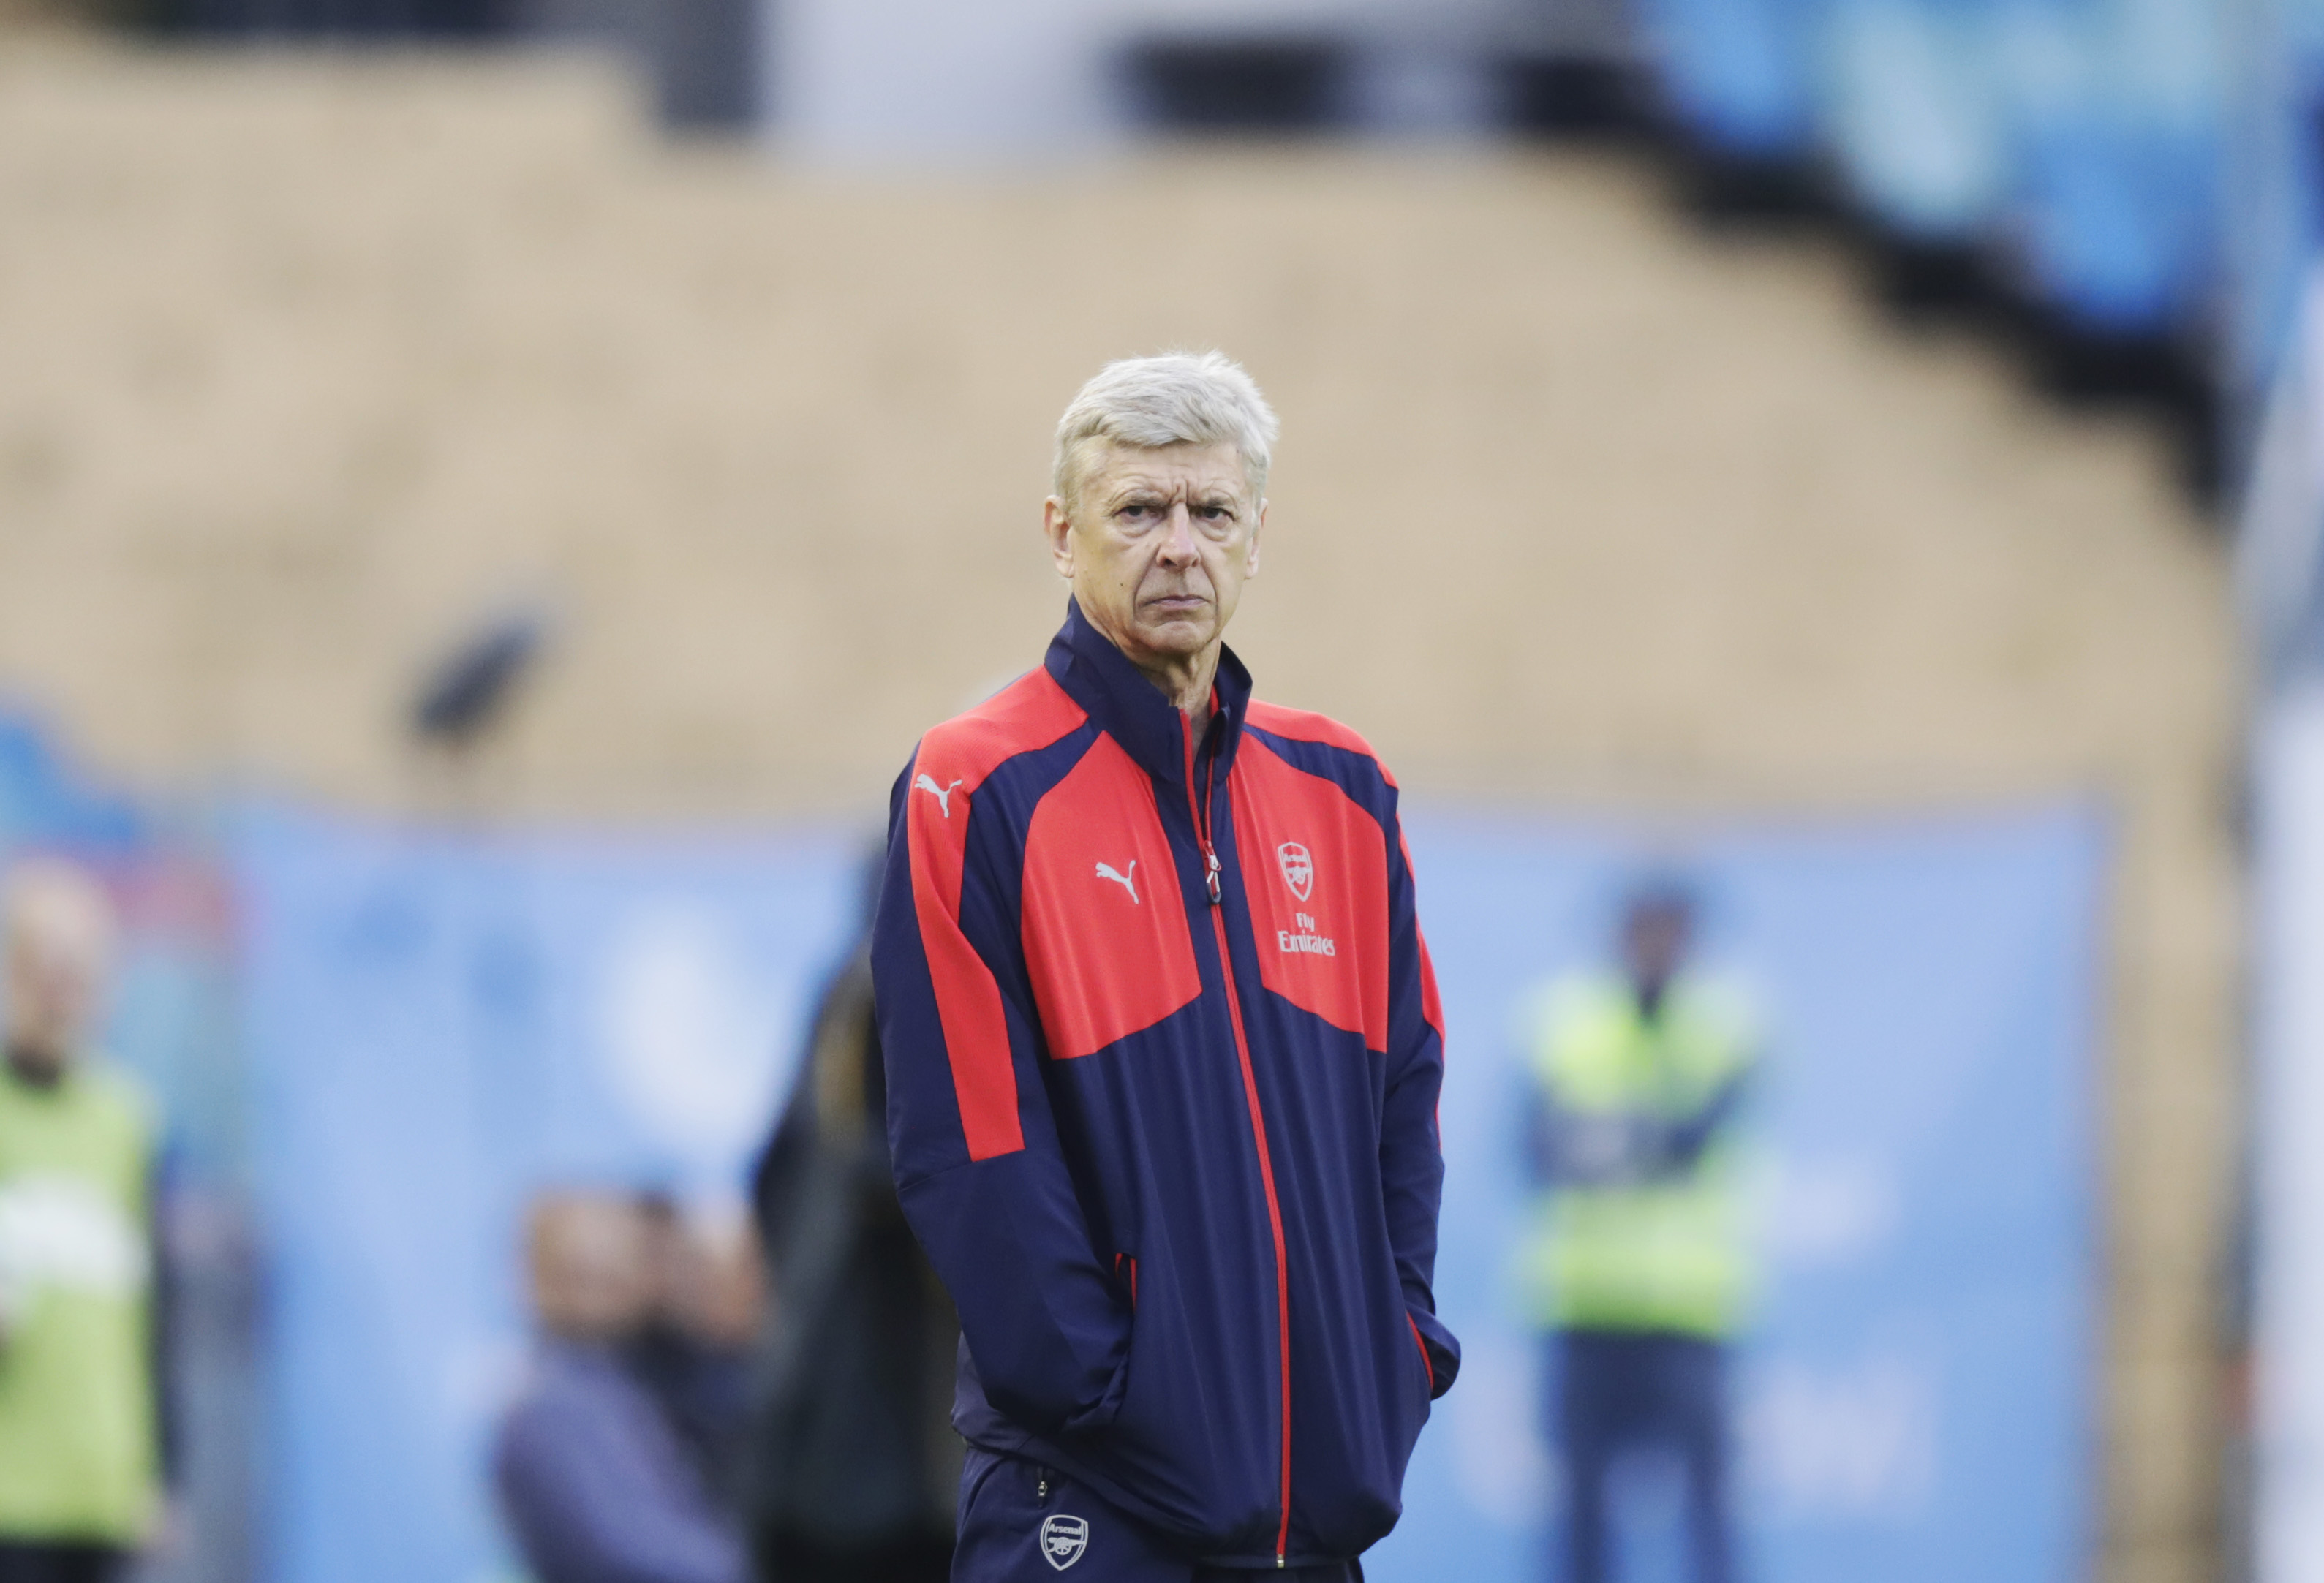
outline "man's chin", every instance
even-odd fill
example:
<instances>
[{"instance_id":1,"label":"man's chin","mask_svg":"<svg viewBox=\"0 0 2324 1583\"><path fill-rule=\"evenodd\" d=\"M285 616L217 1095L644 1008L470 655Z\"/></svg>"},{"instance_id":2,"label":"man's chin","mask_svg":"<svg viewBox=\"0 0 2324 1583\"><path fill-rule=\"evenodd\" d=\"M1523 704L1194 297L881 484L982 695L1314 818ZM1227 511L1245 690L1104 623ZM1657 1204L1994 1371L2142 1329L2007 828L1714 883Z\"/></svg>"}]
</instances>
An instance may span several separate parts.
<instances>
[{"instance_id":1,"label":"man's chin","mask_svg":"<svg viewBox=\"0 0 2324 1583\"><path fill-rule=\"evenodd\" d=\"M1211 643L1217 633L1207 610L1199 615L1149 617L1139 620L1135 635L1141 645L1155 655L1187 658L1201 654Z\"/></svg>"}]
</instances>

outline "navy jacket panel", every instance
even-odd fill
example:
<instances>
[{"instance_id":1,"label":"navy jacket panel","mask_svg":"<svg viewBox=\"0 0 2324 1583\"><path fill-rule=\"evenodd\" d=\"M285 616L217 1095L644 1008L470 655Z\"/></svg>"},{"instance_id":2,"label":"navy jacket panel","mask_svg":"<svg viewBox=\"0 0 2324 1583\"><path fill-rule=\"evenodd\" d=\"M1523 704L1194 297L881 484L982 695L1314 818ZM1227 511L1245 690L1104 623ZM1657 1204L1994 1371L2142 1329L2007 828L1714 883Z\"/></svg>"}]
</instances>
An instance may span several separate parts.
<instances>
[{"instance_id":1,"label":"navy jacket panel","mask_svg":"<svg viewBox=\"0 0 2324 1583\"><path fill-rule=\"evenodd\" d=\"M873 958L900 1198L960 1310L964 1338L955 1422L974 1443L1040 1457L1082 1478L1186 1554L1244 1566L1327 1562L1357 1555L1397 1520L1402 1470L1431 1398L1451 1384L1458 1347L1435 1317L1431 1290L1441 1159L1434 1124L1443 1034L1389 779L1359 738L1325 720L1256 704L1239 660L1222 659L1211 728L1190 743L1183 716L1072 607L1041 670L924 739L897 787Z\"/></svg>"}]
</instances>

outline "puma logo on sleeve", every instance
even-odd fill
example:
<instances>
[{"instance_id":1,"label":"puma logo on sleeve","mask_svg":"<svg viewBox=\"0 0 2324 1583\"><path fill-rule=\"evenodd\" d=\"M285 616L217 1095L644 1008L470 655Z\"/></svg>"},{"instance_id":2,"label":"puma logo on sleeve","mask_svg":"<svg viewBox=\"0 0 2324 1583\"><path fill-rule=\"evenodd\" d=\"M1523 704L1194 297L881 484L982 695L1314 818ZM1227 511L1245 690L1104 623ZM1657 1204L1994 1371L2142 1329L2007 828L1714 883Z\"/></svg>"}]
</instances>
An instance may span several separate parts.
<instances>
[{"instance_id":1,"label":"puma logo on sleeve","mask_svg":"<svg viewBox=\"0 0 2324 1583\"><path fill-rule=\"evenodd\" d=\"M949 795L964 782L956 778L948 786L940 787L931 776L926 773L920 773L915 781L915 789L926 791L936 798L944 817L949 819Z\"/></svg>"}]
</instances>

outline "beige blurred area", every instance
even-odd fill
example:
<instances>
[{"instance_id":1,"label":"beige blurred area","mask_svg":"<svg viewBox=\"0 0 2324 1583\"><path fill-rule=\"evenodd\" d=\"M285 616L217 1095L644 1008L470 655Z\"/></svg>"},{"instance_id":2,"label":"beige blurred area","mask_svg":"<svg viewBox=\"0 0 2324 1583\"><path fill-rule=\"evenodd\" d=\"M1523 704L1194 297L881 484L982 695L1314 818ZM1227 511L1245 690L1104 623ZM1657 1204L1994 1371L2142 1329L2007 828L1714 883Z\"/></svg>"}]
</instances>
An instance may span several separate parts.
<instances>
[{"instance_id":1,"label":"beige blurred area","mask_svg":"<svg viewBox=\"0 0 2324 1583\"><path fill-rule=\"evenodd\" d=\"M585 60L177 57L18 37L0 60L0 691L40 704L98 764L146 786L251 785L385 811L439 796L404 729L417 677L472 622L514 600L556 612L545 664L462 794L468 808L620 819L762 816L875 807L918 734L980 682L1033 664L1064 603L1037 534L1055 415L1102 359L1177 345L1221 345L1249 364L1283 414L1266 566L1234 633L1267 697L1340 715L1371 736L1413 794L1597 807L1917 812L2031 794L2103 797L2119 838L2107 1028L2106 1576L2123 1583L2205 1578L2216 1540L2211 1311L2233 1112L2236 879L2228 815L2237 694L2220 549L2137 423L2045 407L1987 346L1883 324L1841 255L1812 239L1708 239L1686 225L1644 169L1611 154L1215 150L963 179L802 171L763 152L658 143L621 78Z\"/></svg>"}]
</instances>

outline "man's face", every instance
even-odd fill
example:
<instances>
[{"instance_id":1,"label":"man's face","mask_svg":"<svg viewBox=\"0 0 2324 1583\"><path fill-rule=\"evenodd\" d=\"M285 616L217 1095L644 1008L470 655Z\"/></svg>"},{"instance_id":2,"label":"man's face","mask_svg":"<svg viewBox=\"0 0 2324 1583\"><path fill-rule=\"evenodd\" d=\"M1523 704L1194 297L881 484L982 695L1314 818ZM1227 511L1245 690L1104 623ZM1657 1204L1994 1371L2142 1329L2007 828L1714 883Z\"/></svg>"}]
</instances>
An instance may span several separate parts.
<instances>
[{"instance_id":1,"label":"man's face","mask_svg":"<svg viewBox=\"0 0 2324 1583\"><path fill-rule=\"evenodd\" d=\"M1051 496L1045 508L1045 527L1059 572L1069 580L1084 615L1143 669L1197 657L1220 640L1236 608L1244 580L1257 573L1265 502L1253 498L1236 446L1222 442L1149 449L1106 444L1085 454L1071 501Z\"/></svg>"},{"instance_id":2,"label":"man's face","mask_svg":"<svg viewBox=\"0 0 2324 1583\"><path fill-rule=\"evenodd\" d=\"M51 1076L63 1069L85 1036L96 1013L101 970L88 952L31 928L14 932L5 946L5 1043L14 1058Z\"/></svg>"},{"instance_id":3,"label":"man's face","mask_svg":"<svg viewBox=\"0 0 2324 1583\"><path fill-rule=\"evenodd\" d=\"M1624 932L1625 953L1633 980L1643 987L1666 984L1683 963L1691 943L1692 921L1685 907L1674 902L1654 901L1634 908L1626 922Z\"/></svg>"},{"instance_id":4,"label":"man's face","mask_svg":"<svg viewBox=\"0 0 2324 1583\"><path fill-rule=\"evenodd\" d=\"M536 1209L531 1255L534 1302L546 1329L573 1340L587 1342L618 1339L635 1330L651 1313L657 1294L649 1229L644 1216L628 1201L609 1196L577 1194L555 1196Z\"/></svg>"}]
</instances>

